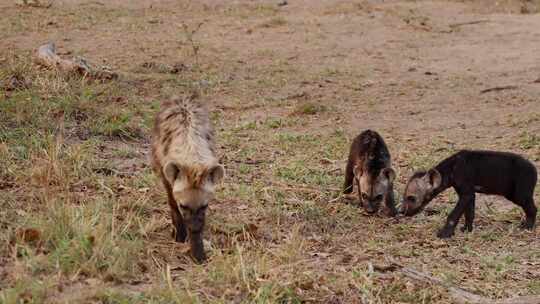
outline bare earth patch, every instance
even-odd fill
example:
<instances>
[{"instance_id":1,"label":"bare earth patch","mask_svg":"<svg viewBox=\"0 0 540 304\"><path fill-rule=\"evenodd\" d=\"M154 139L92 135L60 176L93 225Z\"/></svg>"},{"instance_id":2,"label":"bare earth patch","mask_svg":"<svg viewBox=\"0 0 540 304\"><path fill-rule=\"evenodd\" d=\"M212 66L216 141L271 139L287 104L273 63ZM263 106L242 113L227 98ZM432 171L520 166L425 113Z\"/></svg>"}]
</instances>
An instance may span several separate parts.
<instances>
[{"instance_id":1,"label":"bare earth patch","mask_svg":"<svg viewBox=\"0 0 540 304\"><path fill-rule=\"evenodd\" d=\"M538 1L451 1L313 0L265 1L78 1L57 0L51 6L17 5L11 0L0 4L0 186L0 277L0 303L453 303L445 283L493 299L540 294L540 240L537 233L518 230L522 210L499 197L479 196L474 231L443 242L434 236L457 198L450 190L431 204L429 210L413 218L393 219L366 216L353 199L339 198L350 139L368 127L377 130L387 141L398 177L396 187L399 193L413 169L428 167L461 148L508 150L521 154L540 165L540 65L540 18ZM201 266L190 261L186 245L173 242L165 195L148 166L149 131L161 100L173 94L188 95L196 91L212 110L222 161L226 166L227 178L210 208L205 239L210 262ZM34 63L36 47L53 41L61 58L85 57L120 74L117 80L96 81L45 69ZM397 273L379 271L393 260L443 281L443 285L422 282Z\"/></svg>"}]
</instances>

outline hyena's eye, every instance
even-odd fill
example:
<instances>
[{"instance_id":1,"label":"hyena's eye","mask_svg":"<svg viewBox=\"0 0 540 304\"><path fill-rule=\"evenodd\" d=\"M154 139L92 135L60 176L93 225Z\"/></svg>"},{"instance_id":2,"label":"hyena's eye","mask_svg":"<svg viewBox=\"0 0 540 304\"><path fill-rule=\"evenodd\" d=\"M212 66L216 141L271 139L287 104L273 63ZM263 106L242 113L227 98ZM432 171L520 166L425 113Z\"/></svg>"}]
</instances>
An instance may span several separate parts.
<instances>
[{"instance_id":1,"label":"hyena's eye","mask_svg":"<svg viewBox=\"0 0 540 304\"><path fill-rule=\"evenodd\" d=\"M361 196L363 200L368 200L368 195L365 193L361 193Z\"/></svg>"},{"instance_id":2,"label":"hyena's eye","mask_svg":"<svg viewBox=\"0 0 540 304\"><path fill-rule=\"evenodd\" d=\"M378 195L375 197L375 201L381 201L383 199L383 195Z\"/></svg>"}]
</instances>

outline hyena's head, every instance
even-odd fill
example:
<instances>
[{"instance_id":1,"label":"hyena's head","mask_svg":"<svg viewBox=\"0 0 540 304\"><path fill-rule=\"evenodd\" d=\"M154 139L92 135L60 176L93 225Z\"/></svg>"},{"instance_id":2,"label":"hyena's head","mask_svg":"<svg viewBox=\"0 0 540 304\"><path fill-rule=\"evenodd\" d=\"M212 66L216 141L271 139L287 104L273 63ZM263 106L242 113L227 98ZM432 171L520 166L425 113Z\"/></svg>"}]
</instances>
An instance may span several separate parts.
<instances>
[{"instance_id":1,"label":"hyena's head","mask_svg":"<svg viewBox=\"0 0 540 304\"><path fill-rule=\"evenodd\" d=\"M355 178L358 183L360 201L365 211L371 214L378 212L378 211L382 204L388 200L393 200L393 182L395 178L395 171L391 168L385 168L379 171L375 174L367 170L363 170L358 164L354 169ZM385 206L384 212L390 216L394 216L396 212L392 201L390 206Z\"/></svg>"},{"instance_id":2,"label":"hyena's head","mask_svg":"<svg viewBox=\"0 0 540 304\"><path fill-rule=\"evenodd\" d=\"M432 200L434 191L441 185L442 179L441 174L435 169L431 169L427 171L419 171L413 174L406 186L400 210L400 213L408 216L412 216L418 213Z\"/></svg>"},{"instance_id":3,"label":"hyena's head","mask_svg":"<svg viewBox=\"0 0 540 304\"><path fill-rule=\"evenodd\" d=\"M205 166L187 166L178 164L174 162L169 162L164 166L163 171L165 177L171 186L174 198L178 205L187 229L191 233L201 233L204 227L205 213L209 202L214 198L214 189L221 181L224 175L224 169L222 165L218 164L209 167Z\"/></svg>"}]
</instances>

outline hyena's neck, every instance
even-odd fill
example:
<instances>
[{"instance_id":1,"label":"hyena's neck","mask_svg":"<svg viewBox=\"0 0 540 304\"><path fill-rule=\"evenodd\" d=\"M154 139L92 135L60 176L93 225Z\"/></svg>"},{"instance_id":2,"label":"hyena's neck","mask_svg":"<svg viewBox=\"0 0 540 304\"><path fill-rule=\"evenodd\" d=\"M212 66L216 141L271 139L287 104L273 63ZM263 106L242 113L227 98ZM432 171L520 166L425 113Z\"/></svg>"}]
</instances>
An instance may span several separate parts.
<instances>
[{"instance_id":1,"label":"hyena's neck","mask_svg":"<svg viewBox=\"0 0 540 304\"><path fill-rule=\"evenodd\" d=\"M432 198L436 196L447 189L452 186L453 182L453 169L455 161L453 156L442 161L432 169L436 169L440 173L441 177L441 182L440 186L435 189L432 194Z\"/></svg>"}]
</instances>

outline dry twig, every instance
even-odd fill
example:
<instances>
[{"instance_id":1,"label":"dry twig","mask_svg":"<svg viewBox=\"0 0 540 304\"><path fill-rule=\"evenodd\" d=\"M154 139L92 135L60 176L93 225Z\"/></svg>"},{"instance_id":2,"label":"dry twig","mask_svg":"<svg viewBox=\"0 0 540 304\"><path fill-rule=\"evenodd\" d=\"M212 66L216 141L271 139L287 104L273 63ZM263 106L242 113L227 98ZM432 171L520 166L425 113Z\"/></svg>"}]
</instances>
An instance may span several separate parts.
<instances>
[{"instance_id":1,"label":"dry twig","mask_svg":"<svg viewBox=\"0 0 540 304\"><path fill-rule=\"evenodd\" d=\"M498 91L507 90L517 89L518 87L519 86L512 85L508 85L506 86L499 86L486 89L485 89L480 92L482 94L494 91Z\"/></svg>"},{"instance_id":2,"label":"dry twig","mask_svg":"<svg viewBox=\"0 0 540 304\"><path fill-rule=\"evenodd\" d=\"M50 2L45 3L39 0L21 0L16 2L16 4L20 6L32 7L43 8L49 8L53 5L53 1L55 0L48 1Z\"/></svg>"},{"instance_id":3,"label":"dry twig","mask_svg":"<svg viewBox=\"0 0 540 304\"><path fill-rule=\"evenodd\" d=\"M488 20L476 20L472 21L464 22L449 24L449 27L453 29L459 27L466 25L472 25L482 23L486 23L491 21Z\"/></svg>"}]
</instances>

